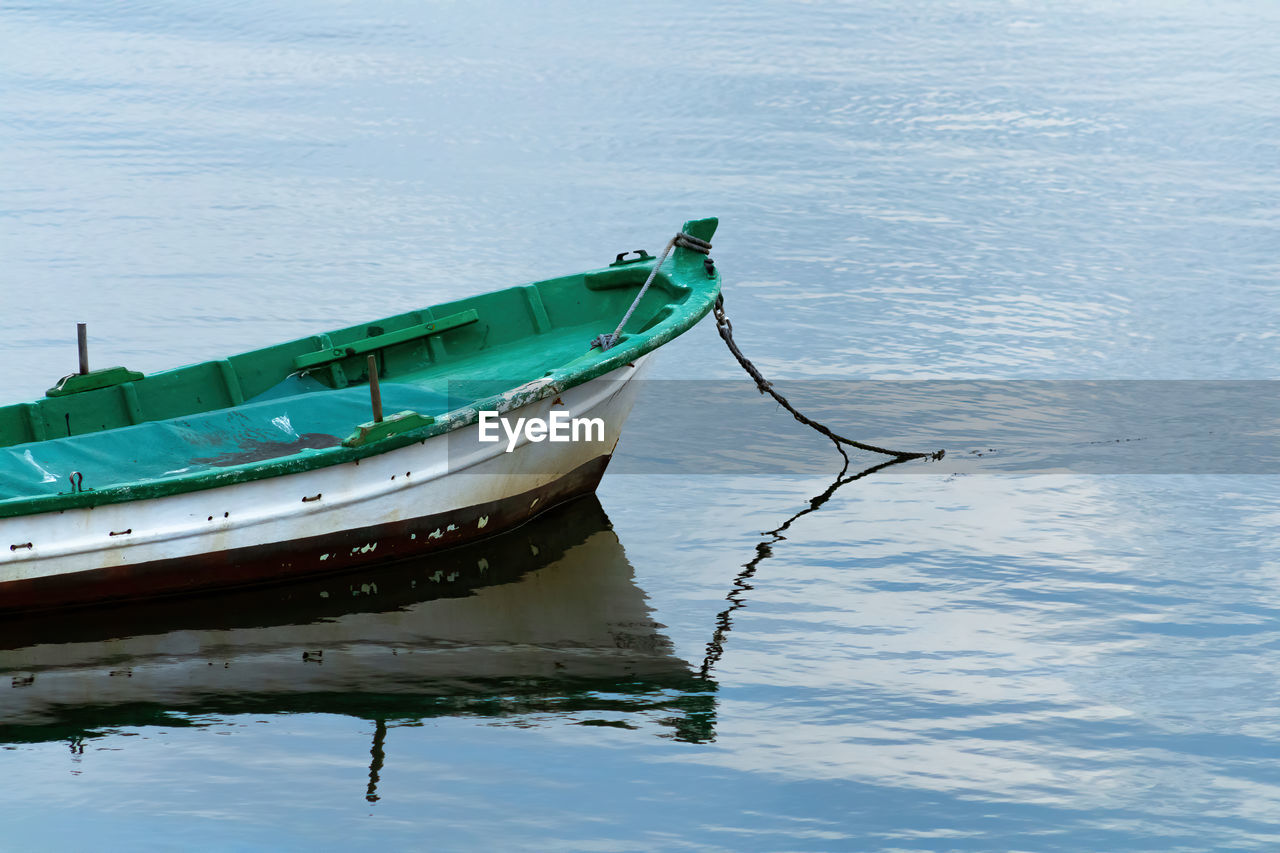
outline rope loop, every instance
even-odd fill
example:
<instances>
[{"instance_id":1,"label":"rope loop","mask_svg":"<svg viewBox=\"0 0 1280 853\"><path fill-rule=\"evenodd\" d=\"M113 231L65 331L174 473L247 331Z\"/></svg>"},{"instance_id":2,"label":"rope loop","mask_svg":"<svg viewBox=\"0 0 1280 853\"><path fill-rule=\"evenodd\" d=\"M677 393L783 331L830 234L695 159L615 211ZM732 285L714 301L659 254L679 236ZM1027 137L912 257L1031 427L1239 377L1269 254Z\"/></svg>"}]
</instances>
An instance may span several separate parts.
<instances>
[{"instance_id":1,"label":"rope loop","mask_svg":"<svg viewBox=\"0 0 1280 853\"><path fill-rule=\"evenodd\" d=\"M678 232L673 241L675 246L688 249L705 255L709 254L712 248L711 243L683 232Z\"/></svg>"}]
</instances>

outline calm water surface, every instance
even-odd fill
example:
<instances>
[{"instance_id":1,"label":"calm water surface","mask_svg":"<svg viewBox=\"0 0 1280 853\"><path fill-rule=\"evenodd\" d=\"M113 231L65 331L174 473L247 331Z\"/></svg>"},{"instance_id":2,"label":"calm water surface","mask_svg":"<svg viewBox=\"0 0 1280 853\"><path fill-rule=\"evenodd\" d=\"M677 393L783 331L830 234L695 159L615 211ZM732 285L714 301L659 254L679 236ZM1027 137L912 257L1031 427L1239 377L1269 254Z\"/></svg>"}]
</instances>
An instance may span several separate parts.
<instances>
[{"instance_id":1,"label":"calm water surface","mask_svg":"<svg viewBox=\"0 0 1280 853\"><path fill-rule=\"evenodd\" d=\"M1280 7L1267 3L974 2L555 5L10 3L0 61L0 333L6 342L0 400L33 398L74 366L74 322L89 322L95 361L150 371L500 286L598 265L637 245L656 250L686 217L720 215L715 252L740 343L776 379L1276 379L1280 329ZM1273 475L961 474L895 467L847 483L774 535L836 476L829 473L646 475L619 466L592 499L473 551L351 578L185 605L6 623L0 631L3 848L354 848L986 850L1268 850L1280 845L1280 489ZM706 324L663 350L661 379L734 379L739 371ZM640 404L618 461L656 459L681 433L654 398ZM981 423L970 427L954 455L980 449Z\"/></svg>"}]
</instances>

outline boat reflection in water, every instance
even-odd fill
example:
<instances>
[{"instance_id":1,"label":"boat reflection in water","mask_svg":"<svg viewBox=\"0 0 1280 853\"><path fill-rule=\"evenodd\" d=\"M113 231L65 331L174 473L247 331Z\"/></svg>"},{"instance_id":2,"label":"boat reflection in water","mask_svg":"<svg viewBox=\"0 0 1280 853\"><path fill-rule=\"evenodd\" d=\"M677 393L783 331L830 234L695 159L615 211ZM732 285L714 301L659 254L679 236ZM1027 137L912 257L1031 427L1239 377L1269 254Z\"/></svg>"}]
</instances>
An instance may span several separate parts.
<instances>
[{"instance_id":1,"label":"boat reflection in water","mask_svg":"<svg viewBox=\"0 0 1280 853\"><path fill-rule=\"evenodd\" d=\"M201 718L238 714L336 713L375 722L370 794L377 779L385 727L449 714L518 719L551 714L571 722L632 728L638 722L653 723L680 741L705 742L714 738L714 683L696 674L659 631L618 539L597 499L591 495L560 507L508 533L432 556L286 586L99 610L8 618L0 628L0 741L8 743L61 740L76 744L121 726L198 724Z\"/></svg>"}]
</instances>

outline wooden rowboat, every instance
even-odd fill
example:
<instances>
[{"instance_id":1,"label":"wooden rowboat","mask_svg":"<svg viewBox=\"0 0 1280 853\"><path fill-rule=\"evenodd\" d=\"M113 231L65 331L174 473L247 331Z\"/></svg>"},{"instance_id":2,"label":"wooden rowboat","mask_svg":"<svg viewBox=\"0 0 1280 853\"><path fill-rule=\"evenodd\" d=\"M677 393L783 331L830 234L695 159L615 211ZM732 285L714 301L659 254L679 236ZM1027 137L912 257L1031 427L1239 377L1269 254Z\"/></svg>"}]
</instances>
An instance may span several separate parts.
<instances>
[{"instance_id":1,"label":"wooden rowboat","mask_svg":"<svg viewBox=\"0 0 1280 853\"><path fill-rule=\"evenodd\" d=\"M614 330L659 261L645 254L620 256L609 267L471 297L245 353L144 376L120 367L65 376L42 400L0 408L0 609L25 609L179 593L346 570L363 564L442 549L508 529L571 497L595 490L612 453L651 353L705 317L719 293L720 277L704 250L717 227L715 218L686 222L683 232L695 246L676 245L611 347L589 347L594 337ZM566 424L557 441L530 426L512 436L511 424Z\"/></svg>"}]
</instances>

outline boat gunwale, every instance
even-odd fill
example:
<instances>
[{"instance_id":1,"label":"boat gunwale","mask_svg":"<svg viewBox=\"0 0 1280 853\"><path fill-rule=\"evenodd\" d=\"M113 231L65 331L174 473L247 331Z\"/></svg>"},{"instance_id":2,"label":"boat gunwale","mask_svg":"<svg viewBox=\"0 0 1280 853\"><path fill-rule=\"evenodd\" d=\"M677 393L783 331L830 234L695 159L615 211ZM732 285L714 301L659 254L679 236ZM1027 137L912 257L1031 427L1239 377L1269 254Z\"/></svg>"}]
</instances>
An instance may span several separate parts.
<instances>
[{"instance_id":1,"label":"boat gunwale","mask_svg":"<svg viewBox=\"0 0 1280 853\"><path fill-rule=\"evenodd\" d=\"M703 270L702 256L678 248L673 261L660 274L675 290L687 292L686 299L666 303L674 309L648 330L627 334L607 351L588 350L601 356L589 359L581 356L533 381L473 401L434 418L432 423L355 447L308 448L287 456L177 475L162 479L122 483L81 492L16 497L0 500L0 519L5 519L164 497L300 473L359 461L476 424L481 411L506 412L560 393L618 369L659 348L691 328L709 312L720 291L720 272L713 267ZM609 272L616 268L605 267L580 273L586 283L592 274ZM684 231L706 222L714 228L715 219L685 222ZM632 268L652 269L656 259L627 265Z\"/></svg>"}]
</instances>

